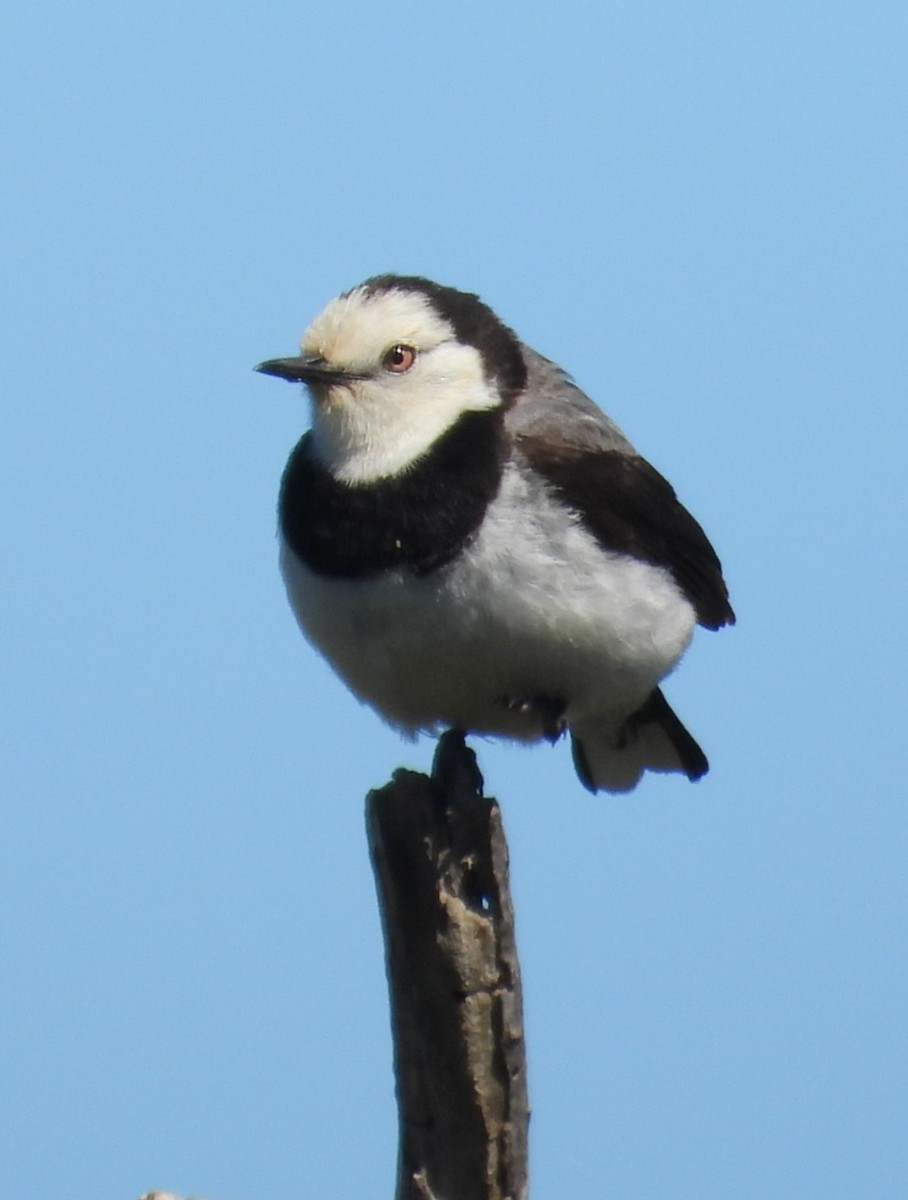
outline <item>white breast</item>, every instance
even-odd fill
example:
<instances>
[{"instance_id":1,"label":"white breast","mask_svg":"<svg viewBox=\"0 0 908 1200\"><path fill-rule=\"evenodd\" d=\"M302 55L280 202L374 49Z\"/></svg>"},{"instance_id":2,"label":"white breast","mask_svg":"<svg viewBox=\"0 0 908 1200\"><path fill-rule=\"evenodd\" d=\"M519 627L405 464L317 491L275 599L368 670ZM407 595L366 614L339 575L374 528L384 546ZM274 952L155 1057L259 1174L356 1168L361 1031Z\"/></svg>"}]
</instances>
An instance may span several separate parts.
<instances>
[{"instance_id":1,"label":"white breast","mask_svg":"<svg viewBox=\"0 0 908 1200\"><path fill-rule=\"evenodd\" d=\"M510 709L502 702L543 696L567 701L570 722L588 717L624 718L680 660L695 626L695 613L667 570L602 550L580 523L548 494L541 481L510 466L476 540L454 563L420 580L399 572L366 581L326 579L311 572L285 544L281 548L281 566L292 607L303 631L360 699L370 704L390 723L408 734L452 726L475 732L534 739L542 735L537 720Z\"/></svg>"}]
</instances>

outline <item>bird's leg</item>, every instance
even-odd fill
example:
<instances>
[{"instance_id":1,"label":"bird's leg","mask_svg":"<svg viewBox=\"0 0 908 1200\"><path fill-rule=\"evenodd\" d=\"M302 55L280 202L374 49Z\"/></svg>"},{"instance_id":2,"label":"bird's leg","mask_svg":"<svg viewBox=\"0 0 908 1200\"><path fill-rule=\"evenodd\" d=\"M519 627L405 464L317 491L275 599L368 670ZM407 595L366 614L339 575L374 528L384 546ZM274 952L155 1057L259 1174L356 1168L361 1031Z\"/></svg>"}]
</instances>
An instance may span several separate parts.
<instances>
[{"instance_id":1,"label":"bird's leg","mask_svg":"<svg viewBox=\"0 0 908 1200\"><path fill-rule=\"evenodd\" d=\"M539 695L522 698L503 697L501 702L509 711L538 720L541 726L542 736L552 744L556 743L567 730L566 713L567 703L562 699Z\"/></svg>"},{"instance_id":2,"label":"bird's leg","mask_svg":"<svg viewBox=\"0 0 908 1200\"><path fill-rule=\"evenodd\" d=\"M467 745L465 731L458 729L448 729L440 736L433 759L432 772L432 780L443 795L455 795L463 788L476 796L483 796L484 780L477 763L475 752Z\"/></svg>"}]
</instances>

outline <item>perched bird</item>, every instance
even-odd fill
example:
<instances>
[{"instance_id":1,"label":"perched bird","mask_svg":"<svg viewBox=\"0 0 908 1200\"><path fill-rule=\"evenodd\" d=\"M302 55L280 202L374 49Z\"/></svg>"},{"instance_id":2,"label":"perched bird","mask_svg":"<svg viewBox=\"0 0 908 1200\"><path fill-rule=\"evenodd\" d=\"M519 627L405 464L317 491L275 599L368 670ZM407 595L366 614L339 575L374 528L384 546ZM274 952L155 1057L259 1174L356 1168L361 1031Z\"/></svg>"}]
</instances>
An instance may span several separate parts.
<instances>
[{"instance_id":1,"label":"perched bird","mask_svg":"<svg viewBox=\"0 0 908 1200\"><path fill-rule=\"evenodd\" d=\"M283 476L279 504L282 573L300 628L358 697L406 735L451 729L530 742L570 734L577 776L589 790L632 790L645 770L683 773L695 781L708 771L707 758L667 702L658 684L679 663L697 623L713 630L735 621L717 557L704 533L663 478L561 368L523 344L479 297L414 276L378 275L331 301L304 333L300 356L264 361L256 370L307 385L313 425L294 448Z\"/></svg>"}]
</instances>

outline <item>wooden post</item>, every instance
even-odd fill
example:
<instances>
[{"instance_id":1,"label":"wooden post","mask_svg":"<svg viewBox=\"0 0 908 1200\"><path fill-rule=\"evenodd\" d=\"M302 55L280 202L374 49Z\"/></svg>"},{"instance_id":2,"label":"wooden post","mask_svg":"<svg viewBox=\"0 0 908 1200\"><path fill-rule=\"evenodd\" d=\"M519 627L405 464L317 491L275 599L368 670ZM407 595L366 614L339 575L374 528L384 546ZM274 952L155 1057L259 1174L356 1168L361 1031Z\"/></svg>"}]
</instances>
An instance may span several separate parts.
<instances>
[{"instance_id":1,"label":"wooden post","mask_svg":"<svg viewBox=\"0 0 908 1200\"><path fill-rule=\"evenodd\" d=\"M526 1200L528 1110L520 980L508 877L508 855L499 806L484 795L481 775L461 733L452 730L440 739L431 777L403 770L396 771L391 783L367 796L366 815L370 851L377 884L386 949L400 1133L396 1200Z\"/></svg>"}]
</instances>

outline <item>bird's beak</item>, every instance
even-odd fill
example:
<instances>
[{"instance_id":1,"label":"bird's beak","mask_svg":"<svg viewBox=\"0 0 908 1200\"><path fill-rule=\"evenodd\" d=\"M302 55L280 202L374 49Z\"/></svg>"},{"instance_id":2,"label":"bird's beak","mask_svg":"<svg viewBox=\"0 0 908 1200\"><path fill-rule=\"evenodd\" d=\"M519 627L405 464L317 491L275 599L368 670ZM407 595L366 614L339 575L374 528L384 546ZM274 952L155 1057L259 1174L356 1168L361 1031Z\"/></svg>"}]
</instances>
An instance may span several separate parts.
<instances>
[{"instance_id":1,"label":"bird's beak","mask_svg":"<svg viewBox=\"0 0 908 1200\"><path fill-rule=\"evenodd\" d=\"M263 361L255 367L256 371L292 381L301 381L306 383L336 384L345 382L354 377L316 355L301 355L299 356Z\"/></svg>"}]
</instances>

